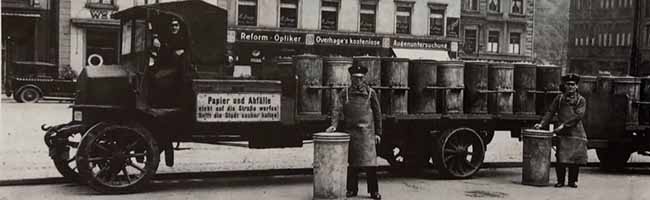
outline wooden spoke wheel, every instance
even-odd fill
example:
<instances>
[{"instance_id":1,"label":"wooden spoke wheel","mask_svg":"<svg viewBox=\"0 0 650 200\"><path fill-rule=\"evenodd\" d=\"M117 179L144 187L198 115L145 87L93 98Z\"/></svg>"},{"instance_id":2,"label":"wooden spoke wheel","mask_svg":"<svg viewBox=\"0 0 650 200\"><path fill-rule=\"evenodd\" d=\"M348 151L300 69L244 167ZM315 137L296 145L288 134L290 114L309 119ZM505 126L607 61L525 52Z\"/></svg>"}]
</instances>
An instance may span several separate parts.
<instances>
[{"instance_id":1,"label":"wooden spoke wheel","mask_svg":"<svg viewBox=\"0 0 650 200\"><path fill-rule=\"evenodd\" d=\"M22 89L19 94L19 96L20 102L29 103L36 103L39 99L40 101L41 96L40 92L34 88L30 87L28 87L23 89Z\"/></svg>"},{"instance_id":2,"label":"wooden spoke wheel","mask_svg":"<svg viewBox=\"0 0 650 200\"><path fill-rule=\"evenodd\" d=\"M94 189L103 193L127 193L139 191L143 186L147 184L156 172L160 161L159 149L154 139L149 131L142 127L137 125L128 125L108 124L86 134L81 142L77 156L77 165L81 176L86 183Z\"/></svg>"},{"instance_id":3,"label":"wooden spoke wheel","mask_svg":"<svg viewBox=\"0 0 650 200\"><path fill-rule=\"evenodd\" d=\"M483 162L485 154L485 147L481 136L475 131L469 128L458 128L445 131L441 136L436 139L436 144L433 151L434 152L433 159L436 167L442 176L452 178L468 178L478 171Z\"/></svg>"},{"instance_id":4,"label":"wooden spoke wheel","mask_svg":"<svg viewBox=\"0 0 650 200\"><path fill-rule=\"evenodd\" d=\"M53 153L52 158L54 164L57 170L64 177L73 180L78 180L79 176L78 171L76 160L76 156L81 139L82 138L81 133L77 132L71 134L67 136L63 147L56 147L61 148Z\"/></svg>"}]
</instances>

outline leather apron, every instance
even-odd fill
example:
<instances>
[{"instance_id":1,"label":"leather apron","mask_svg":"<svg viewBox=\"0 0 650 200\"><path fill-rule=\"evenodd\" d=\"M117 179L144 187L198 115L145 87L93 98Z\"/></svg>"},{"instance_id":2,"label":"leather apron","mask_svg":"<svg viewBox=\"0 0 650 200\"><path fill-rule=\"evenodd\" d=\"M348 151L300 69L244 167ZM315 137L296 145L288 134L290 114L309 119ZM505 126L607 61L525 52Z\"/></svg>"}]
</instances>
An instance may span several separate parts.
<instances>
[{"instance_id":1,"label":"leather apron","mask_svg":"<svg viewBox=\"0 0 650 200\"><path fill-rule=\"evenodd\" d=\"M376 142L374 130L374 124L370 101L371 92L353 91L349 91L346 101L343 106L344 122L344 128L346 133L350 134L349 153L348 162L351 167L359 167L376 166Z\"/></svg>"},{"instance_id":2,"label":"leather apron","mask_svg":"<svg viewBox=\"0 0 650 200\"><path fill-rule=\"evenodd\" d=\"M557 133L558 137L558 141L556 153L557 162L565 164L578 164L583 165L587 163L587 137L583 126L582 119L573 126L564 128ZM564 123L578 115L576 111L580 105L585 106L586 104L584 98L580 96L575 97L575 99L569 99L562 94L558 100L557 116L560 123Z\"/></svg>"}]
</instances>

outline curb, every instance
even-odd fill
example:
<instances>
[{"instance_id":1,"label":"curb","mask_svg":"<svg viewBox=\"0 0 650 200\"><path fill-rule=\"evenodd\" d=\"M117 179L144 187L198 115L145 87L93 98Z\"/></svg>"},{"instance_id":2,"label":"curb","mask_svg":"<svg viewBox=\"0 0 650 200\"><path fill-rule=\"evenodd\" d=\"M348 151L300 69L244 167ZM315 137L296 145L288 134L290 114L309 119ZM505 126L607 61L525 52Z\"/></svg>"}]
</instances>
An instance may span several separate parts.
<instances>
[{"instance_id":1,"label":"curb","mask_svg":"<svg viewBox=\"0 0 650 200\"><path fill-rule=\"evenodd\" d=\"M209 178L216 178L221 177L225 178L240 177L270 176L285 175L313 175L313 168L294 168L292 169L277 169L255 170L220 171L212 172L189 172L156 174L153 180L169 180L186 179ZM50 178L36 178L26 179L4 180L0 180L0 186L19 186L38 185L57 184L72 183L74 181L61 177L54 177ZM514 168L522 168L522 162L492 162L490 163L485 163L480 167L483 169ZM650 166L650 162L643 162L641 163L628 163L627 167L631 168L648 167ZM386 172L392 169L390 166L378 166L378 172ZM590 162L584 167L593 168L599 167L599 162ZM555 163L551 163L551 167L555 167Z\"/></svg>"}]
</instances>

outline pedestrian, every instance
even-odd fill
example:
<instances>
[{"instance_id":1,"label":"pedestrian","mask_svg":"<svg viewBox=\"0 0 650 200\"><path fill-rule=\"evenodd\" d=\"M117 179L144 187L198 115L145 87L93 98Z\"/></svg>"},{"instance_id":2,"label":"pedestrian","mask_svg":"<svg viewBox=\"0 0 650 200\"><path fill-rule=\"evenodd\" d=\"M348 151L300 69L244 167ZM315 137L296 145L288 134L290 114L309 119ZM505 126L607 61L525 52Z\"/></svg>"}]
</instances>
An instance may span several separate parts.
<instances>
[{"instance_id":1,"label":"pedestrian","mask_svg":"<svg viewBox=\"0 0 650 200\"><path fill-rule=\"evenodd\" d=\"M351 76L351 86L339 92L338 98L333 100L332 111L331 126L325 131L334 132L339 127L345 132L350 133L350 140L348 158L349 167L347 177L347 189L346 196L351 197L356 196L358 192L358 173L363 169L367 176L368 191L372 199L381 199L376 172L377 160L376 146L381 140L382 129L381 114L379 102L376 92L365 82L364 77L368 70L367 68L359 66L353 66L348 69ZM343 123L340 127L338 122L343 116Z\"/></svg>"},{"instance_id":2,"label":"pedestrian","mask_svg":"<svg viewBox=\"0 0 650 200\"><path fill-rule=\"evenodd\" d=\"M587 137L583 125L582 120L585 114L586 108L586 100L577 92L578 88L578 84L580 77L573 74L562 76L563 87L564 87L563 93L556 97L551 104L541 122L534 125L538 129L547 126L552 117L557 115L559 126L552 131L557 135L558 141L556 147L556 163L557 183L554 187L561 187L565 186L565 179L567 168L569 172L568 187L578 188L577 184L579 171L579 166L587 164Z\"/></svg>"}]
</instances>

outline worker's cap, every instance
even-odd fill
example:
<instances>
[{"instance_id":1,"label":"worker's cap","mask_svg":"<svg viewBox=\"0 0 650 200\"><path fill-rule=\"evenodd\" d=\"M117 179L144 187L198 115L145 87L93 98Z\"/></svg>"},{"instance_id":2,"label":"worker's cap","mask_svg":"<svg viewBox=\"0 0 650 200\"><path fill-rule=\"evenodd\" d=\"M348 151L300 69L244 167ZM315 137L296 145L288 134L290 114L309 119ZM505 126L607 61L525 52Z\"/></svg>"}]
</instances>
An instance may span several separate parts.
<instances>
[{"instance_id":1,"label":"worker's cap","mask_svg":"<svg viewBox=\"0 0 650 200\"><path fill-rule=\"evenodd\" d=\"M365 76L365 75L368 71L369 70L365 67L361 66L353 66L349 68L348 69L348 70L351 75L352 76L361 77Z\"/></svg>"},{"instance_id":2,"label":"worker's cap","mask_svg":"<svg viewBox=\"0 0 650 200\"><path fill-rule=\"evenodd\" d=\"M580 77L578 75L574 74L568 74L563 76L562 77L562 81L565 82L572 81L576 83L578 83L580 79Z\"/></svg>"}]
</instances>

